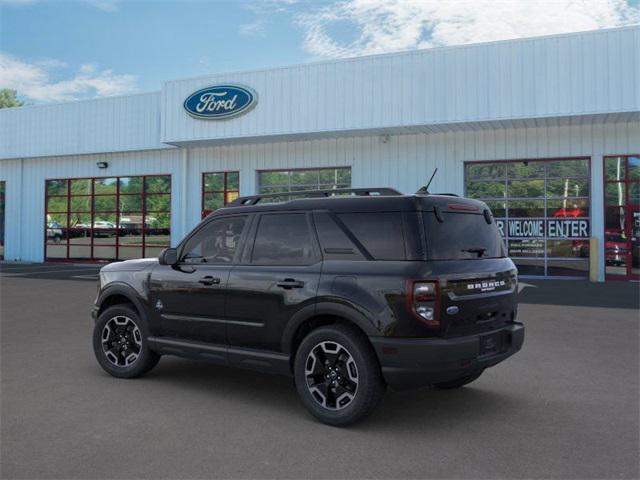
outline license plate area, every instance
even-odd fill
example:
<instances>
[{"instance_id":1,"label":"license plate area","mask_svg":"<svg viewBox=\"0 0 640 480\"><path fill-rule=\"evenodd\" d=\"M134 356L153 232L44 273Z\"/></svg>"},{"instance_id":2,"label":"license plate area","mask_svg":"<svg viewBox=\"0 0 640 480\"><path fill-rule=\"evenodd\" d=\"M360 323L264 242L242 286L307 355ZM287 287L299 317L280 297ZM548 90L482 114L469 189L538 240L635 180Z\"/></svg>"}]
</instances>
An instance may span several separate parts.
<instances>
[{"instance_id":1,"label":"license plate area","mask_svg":"<svg viewBox=\"0 0 640 480\"><path fill-rule=\"evenodd\" d=\"M479 356L486 356L495 355L504 352L508 345L508 338L503 332L494 333L479 336Z\"/></svg>"}]
</instances>

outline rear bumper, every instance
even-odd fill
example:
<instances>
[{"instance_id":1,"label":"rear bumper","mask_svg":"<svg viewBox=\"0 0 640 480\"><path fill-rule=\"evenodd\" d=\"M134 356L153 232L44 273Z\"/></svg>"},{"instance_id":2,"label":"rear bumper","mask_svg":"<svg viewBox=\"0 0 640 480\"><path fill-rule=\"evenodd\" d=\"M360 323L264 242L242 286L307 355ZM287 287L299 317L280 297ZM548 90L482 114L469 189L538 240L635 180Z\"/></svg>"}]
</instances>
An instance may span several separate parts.
<instances>
[{"instance_id":1,"label":"rear bumper","mask_svg":"<svg viewBox=\"0 0 640 480\"><path fill-rule=\"evenodd\" d=\"M524 340L524 326L520 323L514 323L505 327L481 334L447 339L438 338L418 339L379 337L370 337L382 368L383 375L388 385L396 389L413 388L452 380L495 365L520 350ZM489 353L481 354L481 344L488 335L500 339L499 348Z\"/></svg>"}]
</instances>

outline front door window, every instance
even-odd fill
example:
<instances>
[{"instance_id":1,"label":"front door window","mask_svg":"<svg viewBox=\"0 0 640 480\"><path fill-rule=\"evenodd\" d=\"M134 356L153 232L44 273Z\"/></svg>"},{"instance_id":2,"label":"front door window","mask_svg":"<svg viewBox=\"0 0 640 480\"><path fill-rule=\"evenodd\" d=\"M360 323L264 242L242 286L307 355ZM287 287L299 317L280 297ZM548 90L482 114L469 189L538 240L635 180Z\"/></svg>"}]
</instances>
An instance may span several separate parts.
<instances>
[{"instance_id":1,"label":"front door window","mask_svg":"<svg viewBox=\"0 0 640 480\"><path fill-rule=\"evenodd\" d=\"M605 229L604 233L605 267L607 279L635 279L640 278L640 156L617 156L604 158Z\"/></svg>"}]
</instances>

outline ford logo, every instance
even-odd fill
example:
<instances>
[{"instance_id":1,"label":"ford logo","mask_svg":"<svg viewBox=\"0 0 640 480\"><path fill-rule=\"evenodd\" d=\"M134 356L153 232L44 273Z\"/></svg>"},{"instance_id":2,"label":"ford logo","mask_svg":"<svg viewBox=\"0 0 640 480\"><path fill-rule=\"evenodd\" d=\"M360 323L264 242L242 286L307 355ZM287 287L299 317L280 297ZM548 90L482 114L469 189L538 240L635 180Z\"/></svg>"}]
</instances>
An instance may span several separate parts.
<instances>
[{"instance_id":1,"label":"ford logo","mask_svg":"<svg viewBox=\"0 0 640 480\"><path fill-rule=\"evenodd\" d=\"M190 95L184 102L184 107L188 114L196 118L209 119L224 119L236 116L246 112L252 108L257 102L257 94L251 89L245 86L235 85L216 85L199 90Z\"/></svg>"}]
</instances>

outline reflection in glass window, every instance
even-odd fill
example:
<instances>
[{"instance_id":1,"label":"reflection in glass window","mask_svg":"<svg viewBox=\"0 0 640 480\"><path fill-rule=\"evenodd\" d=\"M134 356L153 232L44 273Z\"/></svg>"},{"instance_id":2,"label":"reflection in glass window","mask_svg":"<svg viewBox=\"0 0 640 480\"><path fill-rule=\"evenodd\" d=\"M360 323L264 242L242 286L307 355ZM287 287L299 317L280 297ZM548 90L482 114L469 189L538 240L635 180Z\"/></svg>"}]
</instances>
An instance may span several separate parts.
<instances>
[{"instance_id":1,"label":"reflection in glass window","mask_svg":"<svg viewBox=\"0 0 640 480\"><path fill-rule=\"evenodd\" d=\"M579 199L571 198L573 199L553 200L554 199L547 200L547 216L557 218L580 218L578 217L587 218L590 216L590 207L588 199Z\"/></svg>"},{"instance_id":2,"label":"reflection in glass window","mask_svg":"<svg viewBox=\"0 0 640 480\"><path fill-rule=\"evenodd\" d=\"M469 164L466 173L467 179L472 180L480 180L501 179L505 179L506 165L503 163L476 163L472 164Z\"/></svg>"},{"instance_id":3,"label":"reflection in glass window","mask_svg":"<svg viewBox=\"0 0 640 480\"><path fill-rule=\"evenodd\" d=\"M629 156L628 159L628 179L634 181L640 180L640 156Z\"/></svg>"},{"instance_id":4,"label":"reflection in glass window","mask_svg":"<svg viewBox=\"0 0 640 480\"><path fill-rule=\"evenodd\" d=\"M545 211L544 200L508 200L509 217L514 218L520 218L543 217L545 216Z\"/></svg>"},{"instance_id":5,"label":"reflection in glass window","mask_svg":"<svg viewBox=\"0 0 640 480\"><path fill-rule=\"evenodd\" d=\"M274 171L264 171L258 172L258 187L259 193L275 193L310 190L323 190L339 188L351 188L351 167L342 167L340 168L332 168Z\"/></svg>"},{"instance_id":6,"label":"reflection in glass window","mask_svg":"<svg viewBox=\"0 0 640 480\"><path fill-rule=\"evenodd\" d=\"M531 160L482 163L469 162L465 166L465 188L466 196L485 201L492 210L498 227L506 242L510 256L514 258L521 275L566 275L569 271L578 276L588 275L577 263L588 262L588 244L590 209L590 159L575 159ZM617 175L619 166L616 162L609 161L605 168L609 175ZM563 263L576 262L576 268L568 268ZM551 266L554 259L560 259L561 263ZM558 240L559 236L568 236L567 240Z\"/></svg>"},{"instance_id":7,"label":"reflection in glass window","mask_svg":"<svg viewBox=\"0 0 640 480\"><path fill-rule=\"evenodd\" d=\"M626 184L622 182L613 182L606 184L605 195L606 203L610 205L626 205L626 194L625 192L626 188Z\"/></svg>"},{"instance_id":8,"label":"reflection in glass window","mask_svg":"<svg viewBox=\"0 0 640 480\"><path fill-rule=\"evenodd\" d=\"M477 182L471 182L467 184L467 196L474 198L500 198L505 197L506 191L506 187L505 182L489 182L479 181Z\"/></svg>"},{"instance_id":9,"label":"reflection in glass window","mask_svg":"<svg viewBox=\"0 0 640 480\"><path fill-rule=\"evenodd\" d=\"M203 173L203 182L202 215L203 218L212 212L226 205L239 197L239 172L221 172Z\"/></svg>"},{"instance_id":10,"label":"reflection in glass window","mask_svg":"<svg viewBox=\"0 0 640 480\"><path fill-rule=\"evenodd\" d=\"M508 182L507 195L508 197L517 198L528 198L545 197L545 180L512 180Z\"/></svg>"},{"instance_id":11,"label":"reflection in glass window","mask_svg":"<svg viewBox=\"0 0 640 480\"><path fill-rule=\"evenodd\" d=\"M547 180L547 197L586 197L590 195L590 181L587 179L563 179L559 180Z\"/></svg>"},{"instance_id":12,"label":"reflection in glass window","mask_svg":"<svg viewBox=\"0 0 640 480\"><path fill-rule=\"evenodd\" d=\"M45 238L47 259L113 260L157 255L159 249L168 247L170 243L170 176L120 177L85 179L52 179L46 181L46 229Z\"/></svg>"},{"instance_id":13,"label":"reflection in glass window","mask_svg":"<svg viewBox=\"0 0 640 480\"><path fill-rule=\"evenodd\" d=\"M537 161L524 161L522 162L513 162L507 164L507 176L510 178L545 178L545 162Z\"/></svg>"},{"instance_id":14,"label":"reflection in glass window","mask_svg":"<svg viewBox=\"0 0 640 480\"><path fill-rule=\"evenodd\" d=\"M611 181L621 181L625 179L625 174L626 166L625 157L610 157L605 159L605 179Z\"/></svg>"},{"instance_id":15,"label":"reflection in glass window","mask_svg":"<svg viewBox=\"0 0 640 480\"><path fill-rule=\"evenodd\" d=\"M550 178L577 177L589 177L589 160L585 159L578 159L574 160L563 160L546 162L547 166L547 177Z\"/></svg>"},{"instance_id":16,"label":"reflection in glass window","mask_svg":"<svg viewBox=\"0 0 640 480\"><path fill-rule=\"evenodd\" d=\"M185 246L182 262L189 263L225 264L232 262L238 246L246 221L246 216L239 216L237 217L222 218L210 222L191 237Z\"/></svg>"},{"instance_id":17,"label":"reflection in glass window","mask_svg":"<svg viewBox=\"0 0 640 480\"><path fill-rule=\"evenodd\" d=\"M297 214L270 214L261 216L257 231L251 260L253 264L262 265L307 265L313 263L315 256L313 248L313 243L307 221L306 214L302 213Z\"/></svg>"},{"instance_id":18,"label":"reflection in glass window","mask_svg":"<svg viewBox=\"0 0 640 480\"><path fill-rule=\"evenodd\" d=\"M98 195L99 194L117 194L117 185L118 181L117 178L102 178L100 179L94 179L94 194Z\"/></svg>"}]
</instances>

